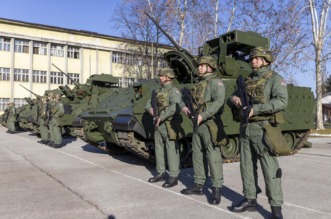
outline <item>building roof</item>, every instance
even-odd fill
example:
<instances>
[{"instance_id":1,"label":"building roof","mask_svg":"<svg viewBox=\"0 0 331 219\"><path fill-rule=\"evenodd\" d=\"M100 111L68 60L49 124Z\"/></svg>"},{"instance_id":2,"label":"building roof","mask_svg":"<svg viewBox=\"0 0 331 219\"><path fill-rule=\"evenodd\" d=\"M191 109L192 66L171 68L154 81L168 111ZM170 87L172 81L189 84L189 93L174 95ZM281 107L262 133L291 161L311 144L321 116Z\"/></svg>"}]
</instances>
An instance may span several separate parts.
<instances>
[{"instance_id":1,"label":"building roof","mask_svg":"<svg viewBox=\"0 0 331 219\"><path fill-rule=\"evenodd\" d=\"M132 42L143 43L147 43L146 42L138 40L134 40L132 39L114 36L103 34L99 34L99 33L86 30L79 30L54 26L41 24L28 22L17 20L9 19L0 17L0 23L2 23L20 26L30 27L39 28L37 29L51 30L61 32L70 33L85 36L92 36L105 39L118 41L125 42L131 41ZM175 47L173 46L162 44L158 44L159 46L165 48L172 49Z\"/></svg>"}]
</instances>

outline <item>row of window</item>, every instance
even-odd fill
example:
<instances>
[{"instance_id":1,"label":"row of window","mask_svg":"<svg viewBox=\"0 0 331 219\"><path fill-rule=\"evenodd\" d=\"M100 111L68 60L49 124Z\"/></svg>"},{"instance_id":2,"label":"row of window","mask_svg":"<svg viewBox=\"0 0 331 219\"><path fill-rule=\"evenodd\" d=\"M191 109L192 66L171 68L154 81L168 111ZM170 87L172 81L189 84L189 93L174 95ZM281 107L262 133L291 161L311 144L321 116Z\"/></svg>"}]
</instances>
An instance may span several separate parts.
<instances>
[{"instance_id":1,"label":"row of window","mask_svg":"<svg viewBox=\"0 0 331 219\"><path fill-rule=\"evenodd\" d=\"M14 52L23 53L29 53L29 41L27 40L18 39L14 39ZM47 43L41 42L33 42L33 54L44 55L48 55ZM51 44L50 53L51 56L64 57L64 45L55 44ZM80 54L79 49L78 47L68 46L68 50L67 52L68 58L80 59ZM11 39L7 38L0 37L0 50L5 51L10 51L10 40Z\"/></svg>"},{"instance_id":2,"label":"row of window","mask_svg":"<svg viewBox=\"0 0 331 219\"><path fill-rule=\"evenodd\" d=\"M10 101L10 98L0 98L0 111L4 111L7 107L8 109L7 103L11 102ZM14 101L15 107L21 107L23 105L27 104L26 100L23 98L14 98Z\"/></svg>"},{"instance_id":3,"label":"row of window","mask_svg":"<svg viewBox=\"0 0 331 219\"><path fill-rule=\"evenodd\" d=\"M14 71L13 80L16 81L29 82L29 70L27 69L21 69L15 68ZM66 77L60 72L50 72L50 83L53 84L63 84L65 77L67 80L67 84L73 84L73 83L70 79ZM47 72L45 71L33 70L32 75L32 82L39 83L47 83ZM10 79L10 69L8 68L1 68L0 66L0 81L9 81ZM68 73L68 76L71 78L75 81L79 82L79 74L73 73Z\"/></svg>"},{"instance_id":4,"label":"row of window","mask_svg":"<svg viewBox=\"0 0 331 219\"><path fill-rule=\"evenodd\" d=\"M134 54L119 52L113 52L112 59L112 63L118 63L132 65L142 65L147 64L152 62L151 56L147 60L143 60L141 56ZM14 51L20 53L29 53L29 41L20 39L14 39ZM33 54L44 55L48 55L47 43L41 42L33 42ZM51 43L50 55L58 57L64 57L65 52L64 45L56 44ZM80 54L78 47L68 46L67 54L69 58L80 59ZM6 51L10 51L10 39L8 38L0 37L0 50ZM158 67L164 68L168 66L164 59L159 59Z\"/></svg>"},{"instance_id":5,"label":"row of window","mask_svg":"<svg viewBox=\"0 0 331 219\"><path fill-rule=\"evenodd\" d=\"M135 54L126 53L122 52L113 52L112 55L112 61L113 63L117 63L131 65L141 65L139 66L150 63L152 62L151 56L144 61L142 57ZM167 64L165 60L163 59L159 59L158 67L164 68L167 67ZM149 63L144 63L144 62L148 62Z\"/></svg>"}]
</instances>

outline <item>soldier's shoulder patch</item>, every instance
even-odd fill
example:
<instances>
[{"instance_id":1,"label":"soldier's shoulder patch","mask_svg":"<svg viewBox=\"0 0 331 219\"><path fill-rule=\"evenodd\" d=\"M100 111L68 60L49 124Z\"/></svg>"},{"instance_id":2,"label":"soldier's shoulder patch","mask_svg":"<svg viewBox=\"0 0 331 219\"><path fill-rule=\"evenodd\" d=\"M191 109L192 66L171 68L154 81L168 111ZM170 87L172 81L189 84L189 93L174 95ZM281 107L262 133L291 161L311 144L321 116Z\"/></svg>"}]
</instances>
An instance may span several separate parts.
<instances>
[{"instance_id":1,"label":"soldier's shoulder patch","mask_svg":"<svg viewBox=\"0 0 331 219\"><path fill-rule=\"evenodd\" d=\"M286 82L283 80L281 80L280 83L281 86L287 86Z\"/></svg>"},{"instance_id":2,"label":"soldier's shoulder patch","mask_svg":"<svg viewBox=\"0 0 331 219\"><path fill-rule=\"evenodd\" d=\"M218 86L224 86L223 81L222 80L218 78L218 79L215 80Z\"/></svg>"}]
</instances>

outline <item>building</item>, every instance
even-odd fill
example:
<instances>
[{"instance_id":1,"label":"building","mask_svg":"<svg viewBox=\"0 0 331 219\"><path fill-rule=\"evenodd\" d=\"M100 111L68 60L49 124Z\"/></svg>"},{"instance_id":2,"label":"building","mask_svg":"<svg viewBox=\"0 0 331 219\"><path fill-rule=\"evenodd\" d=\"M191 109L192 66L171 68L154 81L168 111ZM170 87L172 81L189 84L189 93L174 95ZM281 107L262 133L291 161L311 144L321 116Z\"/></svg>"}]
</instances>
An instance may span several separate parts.
<instances>
[{"instance_id":1,"label":"building","mask_svg":"<svg viewBox=\"0 0 331 219\"><path fill-rule=\"evenodd\" d=\"M29 97L33 98L35 97L19 85L21 85L42 96L45 90L55 89L60 85L69 85L73 86L71 81L60 72L63 71L76 81L84 84L86 80L90 75L106 73L120 78L120 86L127 86L137 80L149 77L153 77L153 72L159 68L166 67L166 63L163 59L163 53L174 48L164 45L155 45L144 42L134 41L118 37L100 34L93 32L70 29L1 18L0 20L0 113L4 111L7 102L14 102L16 107L26 103L24 97ZM147 45L148 50L139 48ZM146 55L138 51L148 51ZM56 65L61 71L54 66L52 64ZM152 53L158 55L151 56Z\"/></svg>"}]
</instances>

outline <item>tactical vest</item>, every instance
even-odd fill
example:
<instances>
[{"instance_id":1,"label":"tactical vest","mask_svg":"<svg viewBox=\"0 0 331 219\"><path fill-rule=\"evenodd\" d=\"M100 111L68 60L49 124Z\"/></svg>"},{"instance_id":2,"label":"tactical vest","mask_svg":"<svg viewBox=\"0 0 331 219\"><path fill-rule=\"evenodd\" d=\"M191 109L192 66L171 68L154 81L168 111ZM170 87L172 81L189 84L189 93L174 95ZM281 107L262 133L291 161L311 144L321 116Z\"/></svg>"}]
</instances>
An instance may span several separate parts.
<instances>
[{"instance_id":1,"label":"tactical vest","mask_svg":"<svg viewBox=\"0 0 331 219\"><path fill-rule=\"evenodd\" d=\"M159 90L158 89L157 94L156 96L158 109L160 113L167 107L169 106L168 93L170 92L168 92L172 87L169 88L164 90Z\"/></svg>"},{"instance_id":2,"label":"tactical vest","mask_svg":"<svg viewBox=\"0 0 331 219\"><path fill-rule=\"evenodd\" d=\"M248 94L252 99L253 97L253 101L257 103L266 103L267 101L267 99L264 95L264 91L265 85L270 76L273 74L273 71L270 71L262 76L261 78L257 80L253 80L253 79L249 77L245 80L246 90Z\"/></svg>"},{"instance_id":3,"label":"tactical vest","mask_svg":"<svg viewBox=\"0 0 331 219\"><path fill-rule=\"evenodd\" d=\"M213 76L213 77L194 85L193 89L191 91L192 97L193 97L195 101L194 100L193 106L197 114L201 113L202 112L206 109L207 104L211 102L212 101L209 101L205 102L204 97L207 85L213 79L217 77L218 76Z\"/></svg>"},{"instance_id":4,"label":"tactical vest","mask_svg":"<svg viewBox=\"0 0 331 219\"><path fill-rule=\"evenodd\" d=\"M253 102L258 103L262 103L262 104L267 102L267 98L264 94L264 90L267 80L272 76L273 72L274 71L270 71L262 76L260 79L256 80L250 79L252 78L247 78L245 82L247 92L250 97L253 98ZM252 122L257 121L264 121L269 120L271 123L276 124L280 124L284 123L284 120L282 111L281 111L271 114L255 115L248 120Z\"/></svg>"}]
</instances>

